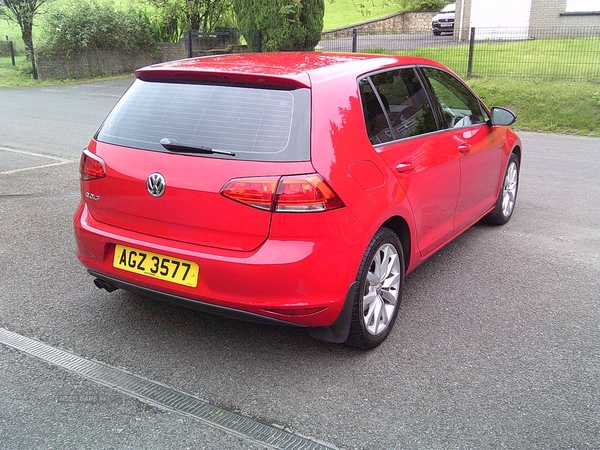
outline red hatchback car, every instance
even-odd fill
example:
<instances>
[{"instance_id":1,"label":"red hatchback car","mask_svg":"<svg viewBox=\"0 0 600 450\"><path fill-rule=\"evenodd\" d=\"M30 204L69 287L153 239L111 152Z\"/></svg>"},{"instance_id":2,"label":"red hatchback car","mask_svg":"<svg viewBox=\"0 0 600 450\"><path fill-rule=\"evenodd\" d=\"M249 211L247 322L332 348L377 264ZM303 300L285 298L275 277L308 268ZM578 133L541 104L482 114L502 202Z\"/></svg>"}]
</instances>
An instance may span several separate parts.
<instances>
[{"instance_id":1,"label":"red hatchback car","mask_svg":"<svg viewBox=\"0 0 600 450\"><path fill-rule=\"evenodd\" d=\"M74 219L78 256L99 287L111 291L120 288L205 311L258 322L309 327L311 336L363 348L374 348L388 336L398 314L404 275L481 218L500 225L510 220L516 201L522 143L509 127L516 117L504 108L489 108L455 75L440 63L416 57L311 53L268 53L220 56L185 60L147 67L136 71L136 80L113 109L81 156L80 170L82 199Z\"/></svg>"}]
</instances>

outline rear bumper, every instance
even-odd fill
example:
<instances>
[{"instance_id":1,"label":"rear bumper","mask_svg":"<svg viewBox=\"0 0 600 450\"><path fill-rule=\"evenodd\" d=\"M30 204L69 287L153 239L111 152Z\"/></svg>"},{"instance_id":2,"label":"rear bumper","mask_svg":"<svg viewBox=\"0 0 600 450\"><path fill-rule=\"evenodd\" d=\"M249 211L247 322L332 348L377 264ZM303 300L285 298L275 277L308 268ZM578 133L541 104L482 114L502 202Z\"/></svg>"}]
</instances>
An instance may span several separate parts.
<instances>
[{"instance_id":1,"label":"rear bumper","mask_svg":"<svg viewBox=\"0 0 600 450\"><path fill-rule=\"evenodd\" d=\"M88 271L91 275L115 288L122 289L147 297L196 310L233 319L274 326L290 326L303 327L296 324L235 309L222 307L156 291L121 281L92 271ZM349 289L342 310L333 325L325 327L313 327L309 329L309 333L313 338L334 343L342 343L346 341L349 335L354 297L359 282L354 282Z\"/></svg>"},{"instance_id":2,"label":"rear bumper","mask_svg":"<svg viewBox=\"0 0 600 450\"><path fill-rule=\"evenodd\" d=\"M166 293L147 288L130 283L89 270L87 271L97 279L101 280L117 288L132 292L142 296L169 303L212 314L230 318L254 323L270 325L301 326L280 320L259 315L230 308L223 307Z\"/></svg>"},{"instance_id":3,"label":"rear bumper","mask_svg":"<svg viewBox=\"0 0 600 450\"><path fill-rule=\"evenodd\" d=\"M340 315L350 288L355 280L357 271L369 238L366 232L356 219L345 209L319 214L318 221L307 232L305 239L293 239L275 230L286 230L286 217L278 218L274 215L271 236L257 249L251 252L242 252L217 249L157 238L106 225L95 221L82 201L75 215L74 223L78 257L91 274L118 287L152 297L205 311L256 322L316 327L327 327L332 325ZM114 268L112 262L116 244L123 245L196 262L201 269L197 288L184 286Z\"/></svg>"}]
</instances>

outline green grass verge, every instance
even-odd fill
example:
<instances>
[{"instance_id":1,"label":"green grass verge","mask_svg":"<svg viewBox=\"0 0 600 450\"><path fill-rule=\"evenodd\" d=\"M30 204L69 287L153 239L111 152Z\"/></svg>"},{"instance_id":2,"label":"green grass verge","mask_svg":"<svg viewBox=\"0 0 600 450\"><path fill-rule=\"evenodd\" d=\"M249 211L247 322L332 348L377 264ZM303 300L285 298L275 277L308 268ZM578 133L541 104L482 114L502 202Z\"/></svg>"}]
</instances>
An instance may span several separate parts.
<instances>
[{"instance_id":1,"label":"green grass verge","mask_svg":"<svg viewBox=\"0 0 600 450\"><path fill-rule=\"evenodd\" d=\"M30 61L24 56L15 57L16 67L12 67L12 62L10 58L0 58L0 89L5 88L45 86L56 85L64 85L83 84L94 81L124 78L133 76L133 74L127 74L112 76L83 79L51 80L40 81L34 80L31 74L32 69Z\"/></svg>"},{"instance_id":2,"label":"green grass verge","mask_svg":"<svg viewBox=\"0 0 600 450\"><path fill-rule=\"evenodd\" d=\"M600 84L588 82L576 82L496 79L483 78L468 80L468 84L476 91L488 106L504 106L512 110L517 114L518 119L513 128L522 130L593 136L600 136Z\"/></svg>"},{"instance_id":3,"label":"green grass verge","mask_svg":"<svg viewBox=\"0 0 600 450\"><path fill-rule=\"evenodd\" d=\"M28 86L39 85L40 83L33 79L31 75L31 65L29 61L27 61L25 56L16 56L15 59L16 66L12 67L12 62L10 57L0 58L0 87L7 87Z\"/></svg>"},{"instance_id":4,"label":"green grass verge","mask_svg":"<svg viewBox=\"0 0 600 450\"><path fill-rule=\"evenodd\" d=\"M329 0L325 0L324 30L330 30L349 26L355 24L387 16L401 11L403 9L396 3L383 0L372 0L368 2L355 2L365 4L365 10L357 10L352 1L353 0L334 0L333 4Z\"/></svg>"},{"instance_id":5,"label":"green grass verge","mask_svg":"<svg viewBox=\"0 0 600 450\"><path fill-rule=\"evenodd\" d=\"M498 43L476 43L474 47L472 70L473 75L483 77L491 77L502 76L509 78L542 78L548 80L572 80L595 81L600 80L600 63L598 57L598 50L600 46L600 37L569 39L545 39ZM407 55L421 56L439 61L451 68L462 76L467 76L469 45L462 45L453 47L426 48L401 53Z\"/></svg>"}]
</instances>

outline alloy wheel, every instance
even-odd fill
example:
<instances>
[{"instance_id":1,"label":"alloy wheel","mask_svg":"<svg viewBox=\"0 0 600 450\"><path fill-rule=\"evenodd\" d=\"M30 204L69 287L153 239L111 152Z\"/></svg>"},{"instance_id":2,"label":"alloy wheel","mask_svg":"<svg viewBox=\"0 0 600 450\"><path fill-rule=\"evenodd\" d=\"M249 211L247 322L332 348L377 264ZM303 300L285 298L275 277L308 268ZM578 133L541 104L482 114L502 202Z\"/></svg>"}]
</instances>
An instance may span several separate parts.
<instances>
[{"instance_id":1,"label":"alloy wheel","mask_svg":"<svg viewBox=\"0 0 600 450\"><path fill-rule=\"evenodd\" d=\"M369 334L375 336L385 331L393 320L399 297L401 278L401 265L398 252L394 245L385 242L376 252L369 266L363 293L363 319L365 327Z\"/></svg>"},{"instance_id":2,"label":"alloy wheel","mask_svg":"<svg viewBox=\"0 0 600 450\"><path fill-rule=\"evenodd\" d=\"M502 210L503 215L506 217L510 216L514 207L516 200L517 189L518 179L518 170L517 165L513 160L510 164L507 170L505 178L503 187Z\"/></svg>"}]
</instances>

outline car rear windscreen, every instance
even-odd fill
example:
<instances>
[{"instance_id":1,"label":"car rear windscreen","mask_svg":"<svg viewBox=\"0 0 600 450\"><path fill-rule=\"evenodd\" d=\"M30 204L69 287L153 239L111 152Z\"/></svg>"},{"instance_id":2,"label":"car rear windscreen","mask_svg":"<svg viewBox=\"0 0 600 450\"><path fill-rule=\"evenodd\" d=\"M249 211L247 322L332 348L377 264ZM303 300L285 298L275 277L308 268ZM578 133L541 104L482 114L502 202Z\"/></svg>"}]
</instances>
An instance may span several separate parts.
<instances>
[{"instance_id":1,"label":"car rear windscreen","mask_svg":"<svg viewBox=\"0 0 600 450\"><path fill-rule=\"evenodd\" d=\"M310 159L310 91L305 88L287 90L236 86L156 82L144 81L137 79L111 112L96 135L98 141L123 146L163 152L167 151L161 144L165 139L180 146L203 148L235 153L235 159L270 161L305 161ZM202 156L227 157L221 154L202 155Z\"/></svg>"}]
</instances>

